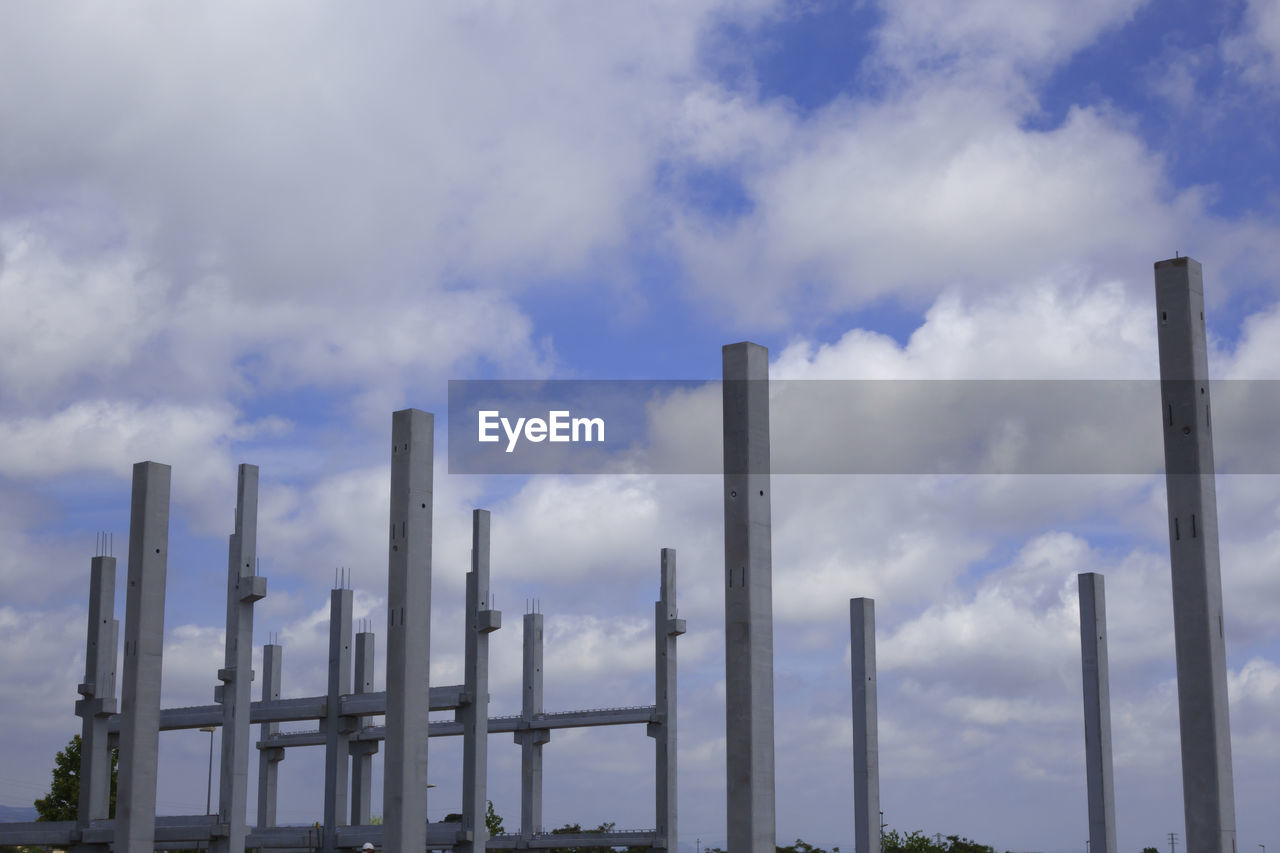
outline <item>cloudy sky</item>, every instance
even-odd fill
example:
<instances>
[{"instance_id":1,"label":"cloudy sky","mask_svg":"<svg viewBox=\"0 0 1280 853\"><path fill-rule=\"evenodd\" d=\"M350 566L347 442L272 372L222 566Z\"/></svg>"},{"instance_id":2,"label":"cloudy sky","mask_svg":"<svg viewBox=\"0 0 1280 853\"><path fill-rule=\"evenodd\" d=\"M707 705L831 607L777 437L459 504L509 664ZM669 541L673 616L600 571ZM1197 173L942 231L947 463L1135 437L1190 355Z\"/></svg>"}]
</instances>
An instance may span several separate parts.
<instances>
[{"instance_id":1,"label":"cloudy sky","mask_svg":"<svg viewBox=\"0 0 1280 853\"><path fill-rule=\"evenodd\" d=\"M24 807L46 790L53 755L80 727L72 709L83 668L87 575L97 530L114 531L117 557L126 556L130 465L147 458L174 466L163 691L166 706L208 703L221 658L226 536L233 521L236 462L262 467L259 555L270 586L255 623L284 642L286 695L321 693L328 595L336 566L351 566L358 618L371 619L382 652L390 412L408 405L437 413L441 449L449 379L717 379L721 344L750 338L769 347L773 377L888 379L1150 379L1158 373L1151 262L1186 253L1204 263L1211 371L1217 378L1280 379L1280 289L1268 251L1280 244L1280 3L1275 0L670 1L639 4L568 2L7 5L0 38L0 659L9 688L0 694L0 803ZM1183 831L1164 488L1158 475L777 477L773 500L779 838L852 848L848 598L872 595L878 605L882 806L892 828L966 835L1005 850L1082 851L1087 831L1075 573L1100 570L1108 579L1118 840L1131 853ZM492 637L494 714L519 710L520 615L532 597L547 615L547 709L649 703L659 547L680 551L680 847L722 843L724 834L722 504L715 476L454 476L436 459L433 682L461 680L462 600L472 506L493 510L493 589L507 626ZM1280 483L1274 475L1235 475L1218 479L1239 850L1280 844L1274 767L1280 758ZM556 733L546 750L546 822L652 826L652 742L637 728ZM159 808L170 814L202 812L208 743L201 733L164 734ZM293 752L282 766L281 821L306 824L321 817L318 750ZM490 750L491 796L510 829L518 822L518 748L496 735ZM432 742L432 819L458 809L459 744ZM1159 443L1157 412L1135 429Z\"/></svg>"}]
</instances>

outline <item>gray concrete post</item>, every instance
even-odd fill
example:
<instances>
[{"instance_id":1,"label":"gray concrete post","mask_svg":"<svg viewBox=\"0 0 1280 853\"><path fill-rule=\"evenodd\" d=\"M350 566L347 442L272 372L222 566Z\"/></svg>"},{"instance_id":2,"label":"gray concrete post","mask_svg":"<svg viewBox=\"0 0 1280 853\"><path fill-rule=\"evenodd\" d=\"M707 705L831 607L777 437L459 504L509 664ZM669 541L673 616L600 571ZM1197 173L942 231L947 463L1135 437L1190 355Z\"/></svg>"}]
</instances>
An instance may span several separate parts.
<instances>
[{"instance_id":1,"label":"gray concrete post","mask_svg":"<svg viewBox=\"0 0 1280 853\"><path fill-rule=\"evenodd\" d=\"M528 725L543 712L543 618L541 613L528 613L523 616L522 717L523 729L515 732L514 741L522 746L521 771L521 837L526 840L542 830L542 746L550 740L550 730L529 730Z\"/></svg>"},{"instance_id":2,"label":"gray concrete post","mask_svg":"<svg viewBox=\"0 0 1280 853\"><path fill-rule=\"evenodd\" d=\"M276 826L276 813L278 782L278 763L284 758L285 749L278 747L259 750L259 773L257 813L257 825L264 828ZM266 643L263 647L263 681L261 695L263 702L281 699L282 645ZM260 739L265 740L279 732L279 724L274 722L260 724Z\"/></svg>"},{"instance_id":3,"label":"gray concrete post","mask_svg":"<svg viewBox=\"0 0 1280 853\"><path fill-rule=\"evenodd\" d=\"M727 818L728 853L774 853L776 845L774 765L773 685L768 349L750 342L726 345L722 350L724 489L726 693Z\"/></svg>"},{"instance_id":4,"label":"gray concrete post","mask_svg":"<svg viewBox=\"0 0 1280 853\"><path fill-rule=\"evenodd\" d=\"M369 824L371 819L372 760L379 747L377 741L359 741L349 745L352 758L351 779L351 824L357 826ZM355 693L360 694L374 692L375 635L370 632L359 632L355 638ZM357 729L362 729L371 724L372 717L364 716L358 718Z\"/></svg>"},{"instance_id":5,"label":"gray concrete post","mask_svg":"<svg viewBox=\"0 0 1280 853\"><path fill-rule=\"evenodd\" d=\"M676 723L677 703L677 637L685 632L685 620L678 618L675 593L676 567L676 549L662 548L660 554L660 598L655 604L655 704L658 719L647 727L648 734L655 739L655 796L656 830L659 840L657 847L674 853L678 849L677 772L677 727Z\"/></svg>"},{"instance_id":6,"label":"gray concrete post","mask_svg":"<svg viewBox=\"0 0 1280 853\"><path fill-rule=\"evenodd\" d=\"M75 711L82 719L80 781L77 826L81 829L87 828L92 820L103 820L109 818L110 770L110 750L108 745L107 718L116 711L115 692L116 651L114 609L116 559L110 556L96 556L91 560L90 588L84 682L79 685L78 693L84 698L76 702Z\"/></svg>"},{"instance_id":7,"label":"gray concrete post","mask_svg":"<svg viewBox=\"0 0 1280 853\"><path fill-rule=\"evenodd\" d=\"M456 849L462 853L484 853L488 836L485 820L486 808L489 679L488 662L489 634L500 627L500 612L490 609L490 512L477 508L473 513L471 569L466 578L467 629L465 639L465 687L469 702L456 711L463 728L463 755L462 828Z\"/></svg>"},{"instance_id":8,"label":"gray concrete post","mask_svg":"<svg viewBox=\"0 0 1280 853\"><path fill-rule=\"evenodd\" d=\"M1090 853L1116 853L1115 815L1109 692L1109 676L1106 631L1104 576L1098 573L1080 573L1078 578L1086 757Z\"/></svg>"},{"instance_id":9,"label":"gray concrete post","mask_svg":"<svg viewBox=\"0 0 1280 853\"><path fill-rule=\"evenodd\" d=\"M346 825L346 811L350 736L354 730L353 719L340 716L340 697L351 693L351 657L353 593L348 589L333 589L331 595L328 683L325 718L322 722L326 739L325 763L324 850L334 853L337 849L337 827Z\"/></svg>"},{"instance_id":10,"label":"gray concrete post","mask_svg":"<svg viewBox=\"0 0 1280 853\"><path fill-rule=\"evenodd\" d=\"M237 498L233 533L229 541L225 667L217 673L223 687L221 694L223 710L219 797L219 822L225 825L227 834L213 838L209 849L215 853L243 853L247 831L247 804L252 666L253 604L266 595L266 579L256 575L256 539L259 472L257 466L242 463L238 468Z\"/></svg>"},{"instance_id":11,"label":"gray concrete post","mask_svg":"<svg viewBox=\"0 0 1280 853\"><path fill-rule=\"evenodd\" d=\"M171 467L156 462L139 462L133 468L128 575L127 580L119 764L114 849L118 853L153 853L155 838L158 744L168 539Z\"/></svg>"},{"instance_id":12,"label":"gray concrete post","mask_svg":"<svg viewBox=\"0 0 1280 853\"><path fill-rule=\"evenodd\" d=\"M870 598L850 599L852 712L853 726L855 853L881 853L881 822L879 805L877 682L875 640L874 600Z\"/></svg>"},{"instance_id":13,"label":"gray concrete post","mask_svg":"<svg viewBox=\"0 0 1280 853\"><path fill-rule=\"evenodd\" d=\"M406 853L422 851L426 844L429 696L429 671L431 583L433 414L411 409L393 413L388 578L388 617L386 675L386 742L384 764L384 850Z\"/></svg>"},{"instance_id":14,"label":"gray concrete post","mask_svg":"<svg viewBox=\"0 0 1280 853\"><path fill-rule=\"evenodd\" d=\"M1155 263L1155 281L1172 584L1187 852L1192 853L1235 853L1236 840L1217 515L1201 264L1190 258L1182 257Z\"/></svg>"}]
</instances>

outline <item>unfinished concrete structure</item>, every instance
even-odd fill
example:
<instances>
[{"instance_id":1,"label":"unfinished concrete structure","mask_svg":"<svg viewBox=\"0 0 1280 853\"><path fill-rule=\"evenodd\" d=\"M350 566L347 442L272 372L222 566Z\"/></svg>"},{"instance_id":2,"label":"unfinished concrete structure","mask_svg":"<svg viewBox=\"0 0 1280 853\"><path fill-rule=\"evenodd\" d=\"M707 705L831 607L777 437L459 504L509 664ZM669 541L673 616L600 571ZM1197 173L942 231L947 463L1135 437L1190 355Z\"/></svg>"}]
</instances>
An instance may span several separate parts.
<instances>
[{"instance_id":1,"label":"unfinished concrete structure","mask_svg":"<svg viewBox=\"0 0 1280 853\"><path fill-rule=\"evenodd\" d=\"M429 630L431 514L432 415L410 409L393 415L393 436L386 691L372 691L373 633L362 632L356 640L355 686L352 690L352 591L341 587L331 593L328 683L325 696L281 697L282 646L264 645L262 700L249 701L252 604L266 595L265 580L255 575L257 468L240 466L236 516L228 559L226 667L219 670L214 704L161 710L160 699L170 467L149 462L134 466L122 713L115 713L114 558L99 553L92 560L85 678L76 707L83 720L81 821L0 824L0 844L42 844L123 851L202 847L239 851L249 848L344 850L371 840L385 850L583 847L646 846L656 849L675 848L675 639L685 630L675 606L675 551L662 550L659 600L655 605L655 702L650 705L545 713L541 706L541 613L537 620L535 668L525 676L527 700L522 714L492 718L488 714L488 635L502 624L489 593L489 512L473 512L472 568L467 577L465 684L431 688L425 639ZM642 723L656 742L657 829L556 835L542 832L540 813L517 834L488 838L485 830L487 734L511 732L539 753L552 729ZM218 815L155 817L159 731L224 727ZM277 767L289 746L325 747L324 821L319 830L276 826ZM463 736L462 823L427 823L425 775L428 737ZM371 758L381 740L387 740L382 825L369 824ZM246 821L249 725L260 724L257 827ZM108 820L109 738L119 737L121 753L117 818ZM540 760L522 772L522 802L541 789ZM278 723L310 720L320 724L316 731L280 733ZM429 722L431 710L454 710L455 721ZM375 715L385 715L385 725L371 724Z\"/></svg>"},{"instance_id":2,"label":"unfinished concrete structure","mask_svg":"<svg viewBox=\"0 0 1280 853\"><path fill-rule=\"evenodd\" d=\"M1087 787L1090 853L1116 853L1116 840L1107 646L1104 577L1098 573L1080 573L1078 577Z\"/></svg>"},{"instance_id":3,"label":"unfinished concrete structure","mask_svg":"<svg viewBox=\"0 0 1280 853\"><path fill-rule=\"evenodd\" d=\"M850 599L851 671L853 738L855 853L879 853L881 849L876 672L874 600L869 598Z\"/></svg>"},{"instance_id":4,"label":"unfinished concrete structure","mask_svg":"<svg viewBox=\"0 0 1280 853\"><path fill-rule=\"evenodd\" d=\"M1236 840L1216 498L1201 264L1188 257L1177 257L1154 264L1168 512L1183 783L1187 850L1193 853L1236 853Z\"/></svg>"},{"instance_id":5,"label":"unfinished concrete structure","mask_svg":"<svg viewBox=\"0 0 1280 853\"><path fill-rule=\"evenodd\" d=\"M725 582L726 718L727 853L775 853L774 729L768 351L758 344L742 342L722 348Z\"/></svg>"}]
</instances>

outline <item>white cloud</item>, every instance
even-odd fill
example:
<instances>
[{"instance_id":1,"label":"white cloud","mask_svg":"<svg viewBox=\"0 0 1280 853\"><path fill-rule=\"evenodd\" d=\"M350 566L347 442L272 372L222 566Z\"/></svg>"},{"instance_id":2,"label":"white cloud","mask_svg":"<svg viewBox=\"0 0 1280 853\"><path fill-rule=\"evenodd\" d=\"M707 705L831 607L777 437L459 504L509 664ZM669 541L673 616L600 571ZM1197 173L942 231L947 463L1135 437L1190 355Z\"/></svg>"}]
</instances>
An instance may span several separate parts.
<instances>
[{"instance_id":1,"label":"white cloud","mask_svg":"<svg viewBox=\"0 0 1280 853\"><path fill-rule=\"evenodd\" d=\"M1239 70L1243 78L1263 92L1271 91L1276 81L1280 79L1280 3L1275 0L1247 0L1243 17L1238 31L1222 40L1222 51L1225 59Z\"/></svg>"}]
</instances>

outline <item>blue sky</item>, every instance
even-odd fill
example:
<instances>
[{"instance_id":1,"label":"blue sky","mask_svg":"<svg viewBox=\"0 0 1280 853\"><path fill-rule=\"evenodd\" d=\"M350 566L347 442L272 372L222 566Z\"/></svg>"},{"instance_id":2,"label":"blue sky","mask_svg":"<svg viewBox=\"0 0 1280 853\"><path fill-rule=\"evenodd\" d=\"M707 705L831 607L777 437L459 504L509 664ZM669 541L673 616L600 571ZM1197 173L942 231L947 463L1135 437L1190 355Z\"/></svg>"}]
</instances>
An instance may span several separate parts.
<instances>
[{"instance_id":1,"label":"blue sky","mask_svg":"<svg viewBox=\"0 0 1280 853\"><path fill-rule=\"evenodd\" d=\"M328 589L335 565L352 566L358 615L382 626L389 413L408 405L444 415L448 379L717 379L721 344L749 338L770 347L772 376L793 379L1145 379L1157 373L1151 263L1180 251L1204 263L1213 375L1233 379L1279 379L1280 307L1270 251L1280 243L1280 2L929 0L851 3L695 0L637 5L573 3L432 5L226 4L207 9L141 4L13 7L0 34L0 604L0 667L17 686L1 698L0 804L25 805L45 791L52 756L79 727L72 708L83 667L85 585L95 531L111 530L124 557L130 464L152 458L175 468L164 682L166 705L207 703L221 659L225 553L238 461L262 467L261 558L271 592L258 607L258 635L282 633L287 694L320 692ZM961 834L1010 850L1078 851L1087 835L1074 574L1107 574L1119 839L1124 850L1158 844L1182 824L1163 482L1147 476L871 477L779 477L773 505L778 706L779 839L852 844L847 599L873 595L879 607L882 802L892 827ZM682 848L724 840L722 513L714 477L487 477L446 475L438 436L432 680L460 680L461 604L472 506L493 510L493 589L508 625L492 639L494 713L518 708L519 613L535 597L547 615L547 707L568 709L650 701L650 615L660 546L680 550ZM1240 845L1280 844L1273 769L1280 756L1280 555L1275 476L1222 476L1218 484ZM649 826L652 753L642 731L558 733L547 749L546 821ZM190 732L162 737L162 810L201 810L207 743ZM287 758L280 816L299 823L319 817L318 754ZM456 809L458 744L432 744L432 817ZM491 795L510 826L518 813L517 751L493 742ZM704 394L662 408L668 426L706 413Z\"/></svg>"}]
</instances>

